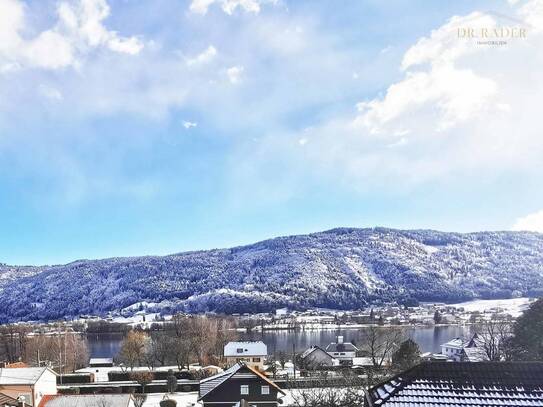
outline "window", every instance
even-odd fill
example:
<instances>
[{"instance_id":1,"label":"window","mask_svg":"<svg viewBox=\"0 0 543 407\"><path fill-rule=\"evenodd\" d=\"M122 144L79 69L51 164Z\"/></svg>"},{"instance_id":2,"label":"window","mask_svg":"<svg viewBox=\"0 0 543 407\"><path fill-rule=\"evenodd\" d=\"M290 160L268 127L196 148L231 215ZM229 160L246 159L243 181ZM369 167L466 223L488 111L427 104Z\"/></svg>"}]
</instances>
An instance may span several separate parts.
<instances>
[{"instance_id":1,"label":"window","mask_svg":"<svg viewBox=\"0 0 543 407\"><path fill-rule=\"evenodd\" d=\"M253 358L252 360L253 362L257 362L257 363L261 361L261 359L259 358Z\"/></svg>"},{"instance_id":2,"label":"window","mask_svg":"<svg viewBox=\"0 0 543 407\"><path fill-rule=\"evenodd\" d=\"M238 354L241 353L243 353L243 348L237 348L236 351Z\"/></svg>"},{"instance_id":3,"label":"window","mask_svg":"<svg viewBox=\"0 0 543 407\"><path fill-rule=\"evenodd\" d=\"M249 393L249 386L247 385L241 385L240 388L240 394L243 395L248 395Z\"/></svg>"},{"instance_id":4,"label":"window","mask_svg":"<svg viewBox=\"0 0 543 407\"><path fill-rule=\"evenodd\" d=\"M266 395L270 394L270 390L269 386L265 385L267 386L261 386L261 393L262 395Z\"/></svg>"}]
</instances>

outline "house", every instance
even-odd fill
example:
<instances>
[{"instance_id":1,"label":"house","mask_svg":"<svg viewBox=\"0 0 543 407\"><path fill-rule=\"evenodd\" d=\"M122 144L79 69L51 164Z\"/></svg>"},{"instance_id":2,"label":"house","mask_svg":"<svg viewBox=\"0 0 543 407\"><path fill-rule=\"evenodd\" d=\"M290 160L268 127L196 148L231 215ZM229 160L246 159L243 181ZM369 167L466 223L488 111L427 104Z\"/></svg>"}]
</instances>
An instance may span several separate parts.
<instances>
[{"instance_id":1,"label":"house","mask_svg":"<svg viewBox=\"0 0 543 407\"><path fill-rule=\"evenodd\" d=\"M243 362L239 362L222 373L202 380L200 381L200 385L198 401L203 403L203 407L232 407L236 405L244 405L264 407L278 406L280 402L278 396L286 394L278 386L257 370Z\"/></svg>"},{"instance_id":2,"label":"house","mask_svg":"<svg viewBox=\"0 0 543 407\"><path fill-rule=\"evenodd\" d=\"M489 361L488 355L484 348L477 346L472 347L467 347L463 348L460 358L461 362L480 362Z\"/></svg>"},{"instance_id":3,"label":"house","mask_svg":"<svg viewBox=\"0 0 543 407\"><path fill-rule=\"evenodd\" d=\"M101 406L110 407L134 407L133 395L128 394L91 394L87 395L69 395L47 396L45 397L43 402L40 407L103 407Z\"/></svg>"},{"instance_id":4,"label":"house","mask_svg":"<svg viewBox=\"0 0 543 407\"><path fill-rule=\"evenodd\" d=\"M0 393L17 400L23 396L26 404L37 407L44 396L57 394L56 378L57 374L49 368L43 367L39 368L4 368L0 369Z\"/></svg>"},{"instance_id":5,"label":"house","mask_svg":"<svg viewBox=\"0 0 543 407\"><path fill-rule=\"evenodd\" d=\"M112 358L91 358L89 362L89 367L113 367L114 363Z\"/></svg>"},{"instance_id":6,"label":"house","mask_svg":"<svg viewBox=\"0 0 543 407\"><path fill-rule=\"evenodd\" d=\"M309 348L300 355L300 365L304 368L310 370L317 369L323 367L330 367L334 365L335 359L328 353L324 350L318 346L312 346Z\"/></svg>"},{"instance_id":7,"label":"house","mask_svg":"<svg viewBox=\"0 0 543 407\"><path fill-rule=\"evenodd\" d=\"M451 340L446 343L441 345L441 353L451 360L458 362L462 360L463 350L466 348L474 348L480 346L477 334L474 334L470 340L466 340L460 337L455 338Z\"/></svg>"},{"instance_id":8,"label":"house","mask_svg":"<svg viewBox=\"0 0 543 407\"><path fill-rule=\"evenodd\" d=\"M224 350L224 356L228 367L232 366L239 362L243 362L247 365L262 371L263 370L264 362L267 356L267 346L261 341L248 341L244 342L230 342L225 345Z\"/></svg>"},{"instance_id":9,"label":"house","mask_svg":"<svg viewBox=\"0 0 543 407\"><path fill-rule=\"evenodd\" d=\"M356 346L349 342L345 343L344 342L343 336L337 336L337 342L330 343L327 347L326 351L329 355L338 360L343 365L352 365L353 358L355 357L358 350Z\"/></svg>"},{"instance_id":10,"label":"house","mask_svg":"<svg viewBox=\"0 0 543 407\"><path fill-rule=\"evenodd\" d=\"M6 395L2 393L0 393L0 407L17 407L19 406L19 402L14 398Z\"/></svg>"},{"instance_id":11,"label":"house","mask_svg":"<svg viewBox=\"0 0 543 407\"><path fill-rule=\"evenodd\" d=\"M476 363L464 362L453 363L449 362L424 362L371 388L366 392L364 407L386 407L391 406L414 407L438 407L499 406L515 407L526 406L543 406L543 362L480 362Z\"/></svg>"}]
</instances>

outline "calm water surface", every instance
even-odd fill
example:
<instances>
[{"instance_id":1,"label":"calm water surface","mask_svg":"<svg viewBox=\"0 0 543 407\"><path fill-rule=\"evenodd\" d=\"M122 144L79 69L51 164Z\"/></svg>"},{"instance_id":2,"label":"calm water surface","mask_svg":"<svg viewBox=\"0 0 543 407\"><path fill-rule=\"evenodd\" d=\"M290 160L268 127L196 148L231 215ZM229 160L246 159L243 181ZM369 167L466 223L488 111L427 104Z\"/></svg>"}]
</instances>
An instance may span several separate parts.
<instances>
[{"instance_id":1,"label":"calm water surface","mask_svg":"<svg viewBox=\"0 0 543 407\"><path fill-rule=\"evenodd\" d=\"M283 351L291 353L294 342L296 352L303 351L313 344L323 347L336 340L337 335L343 335L345 341L352 341L356 344L362 344L363 328L356 329L324 330L296 331L276 331L254 332L242 334L241 340L262 340L268 347L268 353ZM462 336L469 336L472 332L472 327L454 326L439 326L432 327L405 328L405 335L417 342L422 352L440 352L440 345L455 337ZM93 334L87 336L87 340L91 357L114 357L118 353L123 338L123 334Z\"/></svg>"}]
</instances>

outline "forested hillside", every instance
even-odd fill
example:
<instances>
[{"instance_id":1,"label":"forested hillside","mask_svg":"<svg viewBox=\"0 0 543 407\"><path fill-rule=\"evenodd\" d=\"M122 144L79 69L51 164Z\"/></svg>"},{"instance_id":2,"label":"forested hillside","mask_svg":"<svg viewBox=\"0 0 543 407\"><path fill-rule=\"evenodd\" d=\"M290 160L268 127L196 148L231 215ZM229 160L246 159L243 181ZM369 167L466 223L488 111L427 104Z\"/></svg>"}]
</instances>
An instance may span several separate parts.
<instances>
[{"instance_id":1,"label":"forested hillside","mask_svg":"<svg viewBox=\"0 0 543 407\"><path fill-rule=\"evenodd\" d=\"M278 238L240 247L158 256L77 261L66 265L31 267L0 266L0 321L50 319L83 314L100 314L121 309L139 301L151 302L157 310L199 312L210 310L228 313L266 311L285 306L294 308L319 307L343 309L360 308L372 302L394 300L398 301L427 300L452 302L475 298L505 298L517 295L541 295L543 291L543 234L522 232L487 232L464 234L421 230L407 231L380 228L364 229L341 228L314 234Z\"/></svg>"}]
</instances>

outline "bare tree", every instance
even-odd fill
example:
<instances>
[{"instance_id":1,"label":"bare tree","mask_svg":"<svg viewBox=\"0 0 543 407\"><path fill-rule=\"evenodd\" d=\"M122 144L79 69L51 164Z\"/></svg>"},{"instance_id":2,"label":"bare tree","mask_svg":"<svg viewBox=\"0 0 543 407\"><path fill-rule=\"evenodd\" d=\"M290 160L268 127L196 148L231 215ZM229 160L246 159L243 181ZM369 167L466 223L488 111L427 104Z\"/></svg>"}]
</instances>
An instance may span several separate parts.
<instances>
[{"instance_id":1,"label":"bare tree","mask_svg":"<svg viewBox=\"0 0 543 407\"><path fill-rule=\"evenodd\" d=\"M286 352L282 351L281 351L277 353L277 358L280 364L282 369L284 369L287 361L287 356Z\"/></svg>"},{"instance_id":2,"label":"bare tree","mask_svg":"<svg viewBox=\"0 0 543 407\"><path fill-rule=\"evenodd\" d=\"M475 345L484 349L486 355L490 361L499 361L505 359L505 352L504 347L507 342L507 340L512 334L512 323L507 319L495 319L497 320L485 321L476 326L476 330Z\"/></svg>"},{"instance_id":3,"label":"bare tree","mask_svg":"<svg viewBox=\"0 0 543 407\"><path fill-rule=\"evenodd\" d=\"M149 339L145 333L136 331L130 331L122 343L118 358L118 359L132 370L136 366L140 365L144 360Z\"/></svg>"},{"instance_id":4,"label":"bare tree","mask_svg":"<svg viewBox=\"0 0 543 407\"><path fill-rule=\"evenodd\" d=\"M10 363L24 360L26 355L26 346L28 339L28 334L31 330L31 327L26 325L12 324L0 326L0 358Z\"/></svg>"},{"instance_id":5,"label":"bare tree","mask_svg":"<svg viewBox=\"0 0 543 407\"><path fill-rule=\"evenodd\" d=\"M238 335L235 329L235 324L232 319L221 317L193 316L187 316L179 314L174 316L168 329L173 333L176 339L177 356L176 358L178 365L185 362L187 351L187 338L189 342L188 360L195 358L201 366L210 362L217 362L223 351L224 345L228 342L237 339Z\"/></svg>"},{"instance_id":6,"label":"bare tree","mask_svg":"<svg viewBox=\"0 0 543 407\"><path fill-rule=\"evenodd\" d=\"M29 365L40 366L46 365L52 367L60 373L72 372L87 365L89 354L87 343L82 336L78 333L70 331L66 331L50 335L42 333L29 338L26 345L26 356L25 360Z\"/></svg>"},{"instance_id":7,"label":"bare tree","mask_svg":"<svg viewBox=\"0 0 543 407\"><path fill-rule=\"evenodd\" d=\"M362 348L370 357L375 368L381 368L390 361L393 353L399 346L405 338L402 330L395 328L371 326L362 331Z\"/></svg>"},{"instance_id":8,"label":"bare tree","mask_svg":"<svg viewBox=\"0 0 543 407\"><path fill-rule=\"evenodd\" d=\"M143 405L145 402L147 398L147 395L145 394L136 394L132 396L133 398L134 407L143 407Z\"/></svg>"},{"instance_id":9,"label":"bare tree","mask_svg":"<svg viewBox=\"0 0 543 407\"><path fill-rule=\"evenodd\" d=\"M292 406L297 407L358 407L364 405L364 382L356 376L345 372L338 376L332 376L325 372L314 378L307 388L303 388L291 389L291 395L293 402Z\"/></svg>"},{"instance_id":10,"label":"bare tree","mask_svg":"<svg viewBox=\"0 0 543 407\"><path fill-rule=\"evenodd\" d=\"M159 332L155 332L151 335L150 348L150 356L157 362L162 366L164 366L168 360L172 353L171 345L172 345L171 337L165 332L161 331Z\"/></svg>"}]
</instances>

